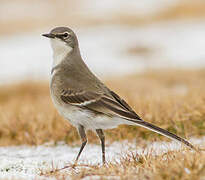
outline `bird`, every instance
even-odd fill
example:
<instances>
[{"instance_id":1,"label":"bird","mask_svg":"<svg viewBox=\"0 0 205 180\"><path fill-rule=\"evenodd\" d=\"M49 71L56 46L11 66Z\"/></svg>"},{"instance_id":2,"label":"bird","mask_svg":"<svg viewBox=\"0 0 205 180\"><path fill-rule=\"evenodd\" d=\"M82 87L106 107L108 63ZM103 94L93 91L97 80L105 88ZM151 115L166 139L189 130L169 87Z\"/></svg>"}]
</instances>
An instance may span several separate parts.
<instances>
[{"instance_id":1,"label":"bird","mask_svg":"<svg viewBox=\"0 0 205 180\"><path fill-rule=\"evenodd\" d=\"M53 103L60 115L70 122L78 131L82 143L79 151L75 159L75 164L77 164L79 158L87 142L86 132L90 130L95 132L101 141L102 163L106 165L105 152L105 139L104 130L115 128L120 124L140 126L143 127L174 140L186 145L191 149L196 150L196 149L190 142L168 131L148 122L143 120L121 97L111 90L92 73L81 57L78 40L76 35L73 30L67 27L56 27L46 34L41 34L45 37L49 38L53 52L53 63L51 71L50 92Z\"/></svg>"}]
</instances>

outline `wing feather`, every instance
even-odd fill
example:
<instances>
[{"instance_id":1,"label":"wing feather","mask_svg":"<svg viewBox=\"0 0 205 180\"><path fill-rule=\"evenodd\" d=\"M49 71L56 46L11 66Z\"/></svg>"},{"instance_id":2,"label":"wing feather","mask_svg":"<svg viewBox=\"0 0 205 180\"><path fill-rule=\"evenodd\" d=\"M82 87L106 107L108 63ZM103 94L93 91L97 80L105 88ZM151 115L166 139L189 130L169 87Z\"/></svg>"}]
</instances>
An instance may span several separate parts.
<instances>
[{"instance_id":1,"label":"wing feather","mask_svg":"<svg viewBox=\"0 0 205 180\"><path fill-rule=\"evenodd\" d=\"M113 92L111 90L109 95L100 93L97 93L89 91L83 91L75 92L71 90L66 91L64 90L61 96L62 101L68 104L69 104L82 107L96 112L106 114L110 116L116 116L127 119L132 119L141 120L139 116L133 111L129 105L116 94Z\"/></svg>"}]
</instances>

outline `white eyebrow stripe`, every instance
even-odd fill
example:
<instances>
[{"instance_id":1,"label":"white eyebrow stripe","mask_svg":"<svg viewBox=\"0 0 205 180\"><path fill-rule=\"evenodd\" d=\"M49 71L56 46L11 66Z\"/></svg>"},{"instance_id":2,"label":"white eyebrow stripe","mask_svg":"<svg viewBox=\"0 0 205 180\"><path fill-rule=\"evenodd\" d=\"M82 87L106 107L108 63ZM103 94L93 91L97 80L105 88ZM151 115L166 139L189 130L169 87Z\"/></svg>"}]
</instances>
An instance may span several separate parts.
<instances>
[{"instance_id":1,"label":"white eyebrow stripe","mask_svg":"<svg viewBox=\"0 0 205 180\"><path fill-rule=\"evenodd\" d=\"M70 35L72 34L67 31L66 31L62 33L58 33L55 35L62 35L66 33Z\"/></svg>"}]
</instances>

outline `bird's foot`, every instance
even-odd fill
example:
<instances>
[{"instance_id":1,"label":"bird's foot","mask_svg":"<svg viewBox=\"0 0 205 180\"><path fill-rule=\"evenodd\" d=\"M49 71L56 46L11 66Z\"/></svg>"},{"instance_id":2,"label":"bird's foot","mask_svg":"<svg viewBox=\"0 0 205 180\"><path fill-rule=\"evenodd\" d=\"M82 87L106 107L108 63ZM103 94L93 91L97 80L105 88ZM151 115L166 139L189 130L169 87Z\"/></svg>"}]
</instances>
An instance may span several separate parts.
<instances>
[{"instance_id":1,"label":"bird's foot","mask_svg":"<svg viewBox=\"0 0 205 180\"><path fill-rule=\"evenodd\" d=\"M76 169L74 168L78 165L76 164L69 164L71 165L67 165L62 168L52 170L52 171L49 172L51 173L55 173L62 170L69 169L67 168Z\"/></svg>"}]
</instances>

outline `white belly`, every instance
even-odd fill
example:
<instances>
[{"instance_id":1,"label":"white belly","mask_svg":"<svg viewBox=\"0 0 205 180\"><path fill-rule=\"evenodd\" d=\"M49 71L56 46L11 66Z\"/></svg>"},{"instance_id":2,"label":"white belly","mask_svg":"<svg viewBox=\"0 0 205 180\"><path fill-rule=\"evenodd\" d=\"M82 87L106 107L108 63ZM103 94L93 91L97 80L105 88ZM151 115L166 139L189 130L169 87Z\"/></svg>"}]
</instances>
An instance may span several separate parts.
<instances>
[{"instance_id":1,"label":"white belly","mask_svg":"<svg viewBox=\"0 0 205 180\"><path fill-rule=\"evenodd\" d=\"M77 127L80 125L84 126L86 130L106 129L110 129L115 128L119 125L122 124L126 124L126 121L123 119L116 117L111 118L105 115L97 115L88 110L83 109L78 107L72 106L62 106L56 105L58 106L57 108L60 114L66 119L74 126Z\"/></svg>"}]
</instances>

